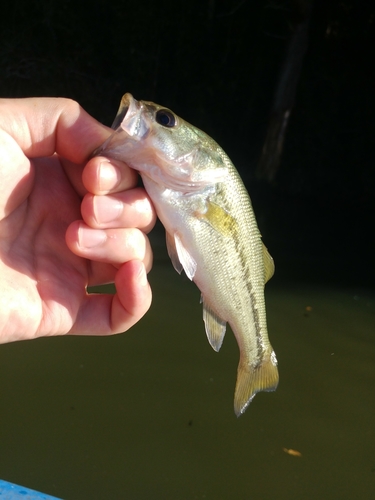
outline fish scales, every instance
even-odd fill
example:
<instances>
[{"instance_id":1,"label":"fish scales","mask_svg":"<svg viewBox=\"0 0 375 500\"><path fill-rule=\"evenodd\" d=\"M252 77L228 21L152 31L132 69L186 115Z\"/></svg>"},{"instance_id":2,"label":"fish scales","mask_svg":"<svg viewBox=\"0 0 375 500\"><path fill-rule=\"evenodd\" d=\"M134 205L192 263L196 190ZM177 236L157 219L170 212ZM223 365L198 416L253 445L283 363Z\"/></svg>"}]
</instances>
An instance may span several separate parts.
<instances>
[{"instance_id":1,"label":"fish scales","mask_svg":"<svg viewBox=\"0 0 375 500\"><path fill-rule=\"evenodd\" d=\"M180 272L184 269L189 278L195 282L201 292L206 333L210 343L217 352L220 348L225 334L226 323L230 324L239 346L240 354L234 402L235 413L239 415L243 413L258 391L273 391L279 383L276 356L268 339L264 293L264 285L274 272L273 261L262 242L249 196L237 171L228 157L218 144L205 133L176 116L172 111L150 102L137 101L129 94L125 94L113 125L115 131L96 153L122 160L141 174L144 185L166 230L168 251L175 269Z\"/></svg>"}]
</instances>

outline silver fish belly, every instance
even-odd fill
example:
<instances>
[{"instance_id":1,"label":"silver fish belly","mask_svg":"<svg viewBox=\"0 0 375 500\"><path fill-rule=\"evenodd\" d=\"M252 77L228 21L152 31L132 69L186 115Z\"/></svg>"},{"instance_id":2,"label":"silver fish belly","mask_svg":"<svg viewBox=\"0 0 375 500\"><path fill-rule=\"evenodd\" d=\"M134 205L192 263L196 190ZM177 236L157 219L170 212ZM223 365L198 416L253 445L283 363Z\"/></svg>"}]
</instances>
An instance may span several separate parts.
<instances>
[{"instance_id":1,"label":"silver fish belly","mask_svg":"<svg viewBox=\"0 0 375 500\"><path fill-rule=\"evenodd\" d=\"M166 230L168 252L176 271L181 272L183 268L188 277L195 282L201 292L205 330L211 346L218 352L223 341L227 323L229 323L239 345L240 355L234 401L234 409L237 416L243 413L257 392L275 390L278 383L278 373L276 356L268 339L264 293L264 285L274 272L273 261L262 242L249 196L237 171L225 153L214 140L167 109L150 102L137 101L129 94L125 94L113 125L115 131L96 153L122 160L141 174L145 187Z\"/></svg>"}]
</instances>

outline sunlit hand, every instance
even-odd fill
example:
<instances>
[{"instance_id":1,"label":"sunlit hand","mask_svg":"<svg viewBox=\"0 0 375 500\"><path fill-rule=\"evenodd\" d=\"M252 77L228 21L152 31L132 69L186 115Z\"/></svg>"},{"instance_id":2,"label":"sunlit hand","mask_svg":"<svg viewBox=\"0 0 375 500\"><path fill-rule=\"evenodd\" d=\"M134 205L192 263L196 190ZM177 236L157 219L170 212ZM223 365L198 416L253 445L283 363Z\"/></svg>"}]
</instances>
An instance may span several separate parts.
<instances>
[{"instance_id":1,"label":"sunlit hand","mask_svg":"<svg viewBox=\"0 0 375 500\"><path fill-rule=\"evenodd\" d=\"M105 335L125 331L140 319L150 306L151 293L146 274L152 263L152 254L146 234L155 223L155 214L144 190L136 187L137 175L124 164L97 157L87 161L90 155L110 134L110 130L97 122L73 101L62 99L36 98L32 99L0 100L0 343L65 333ZM115 281L117 291L115 295L87 294L86 287Z\"/></svg>"}]
</instances>

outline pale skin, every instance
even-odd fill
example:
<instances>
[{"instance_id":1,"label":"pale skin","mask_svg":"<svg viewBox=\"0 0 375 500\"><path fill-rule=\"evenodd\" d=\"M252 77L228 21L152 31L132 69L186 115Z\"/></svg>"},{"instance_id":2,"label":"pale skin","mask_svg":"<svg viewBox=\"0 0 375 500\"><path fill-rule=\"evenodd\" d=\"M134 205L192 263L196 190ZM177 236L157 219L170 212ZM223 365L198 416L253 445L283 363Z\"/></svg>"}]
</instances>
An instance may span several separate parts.
<instances>
[{"instance_id":1,"label":"pale skin","mask_svg":"<svg viewBox=\"0 0 375 500\"><path fill-rule=\"evenodd\" d=\"M137 186L137 174L123 163L100 157L89 159L91 154L111 133L110 129L100 124L73 101L66 99L36 98L32 99L0 99L0 343L65 334L108 335L122 332L130 328L145 314L151 304L151 293L146 274L152 266L152 252L146 235L154 225L156 217L153 207L144 190ZM87 286L115 282L116 294L87 294Z\"/></svg>"}]
</instances>

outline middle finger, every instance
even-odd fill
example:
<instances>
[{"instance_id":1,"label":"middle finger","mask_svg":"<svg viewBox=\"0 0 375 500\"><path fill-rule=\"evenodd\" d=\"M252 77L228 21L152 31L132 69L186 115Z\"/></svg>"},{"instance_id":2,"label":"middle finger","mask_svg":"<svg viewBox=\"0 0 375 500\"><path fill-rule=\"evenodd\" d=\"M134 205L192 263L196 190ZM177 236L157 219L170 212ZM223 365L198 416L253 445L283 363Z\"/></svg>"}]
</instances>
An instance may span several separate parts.
<instances>
[{"instance_id":1,"label":"middle finger","mask_svg":"<svg viewBox=\"0 0 375 500\"><path fill-rule=\"evenodd\" d=\"M86 194L82 202L81 211L83 219L87 225L93 228L114 228L123 227L127 228L134 227L142 230L143 232L148 233L154 225L156 220L156 216L155 211L149 198L143 188L136 188L109 195L94 195L90 193Z\"/></svg>"}]
</instances>

